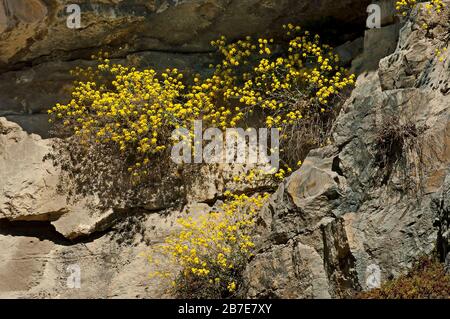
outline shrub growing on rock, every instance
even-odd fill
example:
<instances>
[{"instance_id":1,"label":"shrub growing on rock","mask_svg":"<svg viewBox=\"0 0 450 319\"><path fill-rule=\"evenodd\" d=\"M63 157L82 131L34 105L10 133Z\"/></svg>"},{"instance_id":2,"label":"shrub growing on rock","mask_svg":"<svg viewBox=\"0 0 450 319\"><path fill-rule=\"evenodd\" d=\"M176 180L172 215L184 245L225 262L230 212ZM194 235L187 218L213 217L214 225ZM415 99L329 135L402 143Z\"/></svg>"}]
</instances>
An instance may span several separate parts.
<instances>
[{"instance_id":1,"label":"shrub growing on rock","mask_svg":"<svg viewBox=\"0 0 450 319\"><path fill-rule=\"evenodd\" d=\"M99 63L96 68L74 69L74 74L80 78L75 84L70 103L58 104L48 111L56 133L64 138L57 142L50 157L62 168L68 179L62 183L76 194L95 194L104 201L128 201L136 207L146 195L139 192L149 184L156 185L172 179L179 167L170 160L171 132L178 128L186 128L193 134L193 120L202 120L203 128L216 127L223 129L239 126L243 128L250 126L276 128L280 131L282 164L280 170L273 177L281 179L292 171L290 166L299 165L309 149L318 146L323 142L340 103L348 89L354 84L354 75L349 75L339 64L339 58L330 46L321 43L320 37L290 24L285 26L286 38L278 40L262 38L255 40L250 37L229 44L224 37L212 42L222 60L216 65L211 65L210 76L188 78L176 69L170 68L163 72L148 69L142 70L114 63L107 54L101 53L96 57ZM179 220L183 230L170 237L156 254L165 255L178 270L169 273L164 266L153 275L172 279L176 296L192 298L239 297L244 289L241 276L253 248L252 234L255 214L266 197L229 194L230 198L214 213L206 215L199 222L188 218ZM253 179L256 173L252 171L242 178L246 181ZM154 265L159 266L158 258L151 258Z\"/></svg>"},{"instance_id":2,"label":"shrub growing on rock","mask_svg":"<svg viewBox=\"0 0 450 319\"><path fill-rule=\"evenodd\" d=\"M165 242L151 253L149 258L150 262L160 270L152 273L152 277L164 278L172 282L173 294L182 298L226 298L242 296L244 289L242 277L242 273L252 253L254 246L252 235L255 225L255 215L265 202L267 195L252 196L227 194L228 198L215 212L201 216L197 221L190 217L178 220L182 230L168 237ZM165 267L168 263L171 267Z\"/></svg>"},{"instance_id":3,"label":"shrub growing on rock","mask_svg":"<svg viewBox=\"0 0 450 319\"><path fill-rule=\"evenodd\" d=\"M382 117L382 121L377 129L377 133L374 145L375 152L376 178L382 185L387 183L395 172L401 176L406 190L413 190L415 194L420 194L422 186L423 174L423 156L420 146L420 141L428 127L423 125L419 126L411 119L402 120L396 115L387 115Z\"/></svg>"},{"instance_id":4,"label":"shrub growing on rock","mask_svg":"<svg viewBox=\"0 0 450 319\"><path fill-rule=\"evenodd\" d=\"M278 40L248 38L229 44L224 37L212 43L222 57L222 61L211 69L211 76L188 79L176 69L169 69L160 73L151 69L141 70L113 63L106 54L99 54L97 68L78 69L73 72L84 79L76 82L69 104L58 104L49 111L57 135L67 137L57 144L53 158L65 171L69 172L80 190L94 190L104 198L108 198L106 193L119 179L124 191L115 190L111 195L123 194L143 181L167 175L158 173L171 171L174 165L168 161L172 130L182 127L192 130L192 120L202 120L204 129L211 127L223 128L249 125L249 118L254 118L258 127L277 127L281 132L282 161L288 166L294 165L305 156L308 150L321 144L333 118L335 108L348 88L354 84L354 76L346 74L345 70L339 66L339 58L328 45L321 43L320 38L289 24L285 26L286 38ZM285 173L289 167L283 167Z\"/></svg>"}]
</instances>

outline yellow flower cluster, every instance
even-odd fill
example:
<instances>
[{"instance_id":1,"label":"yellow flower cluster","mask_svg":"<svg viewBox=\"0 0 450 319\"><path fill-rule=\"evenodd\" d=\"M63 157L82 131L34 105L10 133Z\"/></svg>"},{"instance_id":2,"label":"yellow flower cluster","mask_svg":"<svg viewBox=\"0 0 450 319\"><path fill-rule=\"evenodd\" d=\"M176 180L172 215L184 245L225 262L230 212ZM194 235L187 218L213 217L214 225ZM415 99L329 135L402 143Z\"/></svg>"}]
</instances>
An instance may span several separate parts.
<instances>
[{"instance_id":1,"label":"yellow flower cluster","mask_svg":"<svg viewBox=\"0 0 450 319\"><path fill-rule=\"evenodd\" d=\"M432 10L437 11L435 12L439 13L444 9L445 5L442 0L430 0L430 2L425 4L425 7L428 12L431 13Z\"/></svg>"},{"instance_id":2,"label":"yellow flower cluster","mask_svg":"<svg viewBox=\"0 0 450 319\"><path fill-rule=\"evenodd\" d=\"M420 1L416 0L398 0L395 5L396 7L397 12L404 16L407 16L408 14ZM429 14L433 11L439 13L444 9L445 5L442 0L430 0L429 2L425 4L425 9L426 9Z\"/></svg>"},{"instance_id":3,"label":"yellow flower cluster","mask_svg":"<svg viewBox=\"0 0 450 319\"><path fill-rule=\"evenodd\" d=\"M180 101L180 95L185 86L181 81L184 76L175 69L168 69L158 77L156 71L150 69L141 71L120 65L112 64L108 58L100 57L100 63L97 70L112 76L113 80L106 84L96 81L78 82L72 94L72 100L66 105L58 104L47 112L54 117L49 121L62 120L62 124L70 129L74 134L80 138L81 143L109 145L118 149L118 153L135 154L136 161L127 169L135 176L141 167L148 166L151 156L164 151L167 147L171 127L177 127L182 123L195 117L195 111L186 109ZM91 69L75 71L90 78Z\"/></svg>"},{"instance_id":4,"label":"yellow flower cluster","mask_svg":"<svg viewBox=\"0 0 450 319\"><path fill-rule=\"evenodd\" d=\"M439 48L435 50L435 54L436 56L439 60L439 62L443 62L444 61L444 57L443 54L448 52L446 51L449 50L445 47L446 48L440 49Z\"/></svg>"},{"instance_id":5,"label":"yellow flower cluster","mask_svg":"<svg viewBox=\"0 0 450 319\"><path fill-rule=\"evenodd\" d=\"M252 240L252 234L255 224L255 215L267 199L268 194L251 197L244 195L236 195L226 192L227 198L223 204L218 207L217 211L203 216L196 220L191 217L179 219L178 223L182 226L182 230L166 239L164 245L150 255L150 262L155 265L160 260L153 257L157 254L162 254L163 259L169 259L171 265L178 265L180 270L173 273L158 271L152 275L164 278L170 278L173 282L176 291L184 291L189 290L189 285L200 287L204 294L209 291L212 297L232 296L239 287L239 276L251 255L254 244Z\"/></svg>"},{"instance_id":6,"label":"yellow flower cluster","mask_svg":"<svg viewBox=\"0 0 450 319\"><path fill-rule=\"evenodd\" d=\"M238 108L241 112L230 124L235 123L248 113L252 113L257 108L262 109L266 115L266 125L270 127L281 127L294 124L303 118L304 114L313 111L323 111L343 89L354 84L355 75L345 76L346 71L338 66L339 58L329 46L321 44L319 35L312 37L308 31L302 32L300 27L290 24L282 26L287 30L288 46L282 49L287 55L274 57L270 55L277 46L283 46L272 39L259 38L255 43L249 36L243 41L227 45L224 37L212 43L224 56L223 62L216 67L216 76L221 79L226 85L224 92L224 100L241 104ZM236 69L240 65L247 65L246 72L242 72L242 68ZM307 104L298 103L302 100L308 100Z\"/></svg>"},{"instance_id":7,"label":"yellow flower cluster","mask_svg":"<svg viewBox=\"0 0 450 319\"><path fill-rule=\"evenodd\" d=\"M292 168L285 164L284 167L279 169L274 175L275 178L281 181L282 180L286 177L290 175L292 172L293 171ZM297 165L300 166L301 166L301 164Z\"/></svg>"},{"instance_id":8,"label":"yellow flower cluster","mask_svg":"<svg viewBox=\"0 0 450 319\"><path fill-rule=\"evenodd\" d=\"M100 62L96 68L75 69L73 74L83 79L76 82L71 101L67 105L58 104L48 111L52 121L67 135L75 135L74 142L94 151L96 146L111 149L110 153L126 159L130 175L138 177L144 176L151 172L155 161L160 161L174 142L169 138L175 128L184 127L192 131L192 120L202 120L204 129L215 126L223 129L240 125L246 117L255 112L263 116L258 126L276 127L280 130L288 126L298 125L303 118L308 118L309 114L329 110L344 89L354 84L354 75L347 76L345 70L338 66L339 59L330 46L321 44L320 37L311 35L308 31L302 32L300 27L289 24L284 26L287 38L277 43L272 39L261 38L255 41L250 36L229 45L224 37L212 42L223 60L213 68L211 75L204 78L197 76L188 80L176 69L169 69L160 73L152 69L141 70L113 63L104 52L95 58Z\"/></svg>"},{"instance_id":9,"label":"yellow flower cluster","mask_svg":"<svg viewBox=\"0 0 450 319\"><path fill-rule=\"evenodd\" d=\"M398 12L404 16L406 16L409 11L417 4L417 0L400 0L395 2L397 3L395 4L397 12Z\"/></svg>"}]
</instances>

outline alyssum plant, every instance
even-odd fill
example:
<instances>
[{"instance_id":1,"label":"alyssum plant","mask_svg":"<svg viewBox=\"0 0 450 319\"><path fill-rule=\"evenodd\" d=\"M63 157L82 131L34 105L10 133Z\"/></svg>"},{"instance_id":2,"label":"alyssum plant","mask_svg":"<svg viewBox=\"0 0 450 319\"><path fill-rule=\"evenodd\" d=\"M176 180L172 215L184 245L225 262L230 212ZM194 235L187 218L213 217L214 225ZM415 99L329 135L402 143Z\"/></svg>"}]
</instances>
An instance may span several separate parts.
<instances>
[{"instance_id":1,"label":"alyssum plant","mask_svg":"<svg viewBox=\"0 0 450 319\"><path fill-rule=\"evenodd\" d=\"M278 40L262 38L255 40L250 37L231 43L222 37L212 43L221 59L220 63L213 65L209 76L188 78L176 69L169 69L160 73L152 69L139 70L112 62L107 54L101 52L97 58L99 62L97 68L77 69L73 73L85 79L76 82L71 101L66 104L58 104L48 111L58 135L64 137L55 147L52 157L63 169L78 192L95 194L102 198L110 196L116 201L122 196L131 198L133 205L138 206L143 195L137 191L143 185L164 180L177 165L170 160L170 150L174 142L171 138L171 131L184 128L193 133L193 120L202 121L204 129L215 127L222 129L239 126L245 128L250 119L259 126L278 129L281 142L280 156L284 166L273 175L280 179L293 170L290 166L299 164L308 150L321 144L345 92L354 84L354 75L349 75L339 64L339 58L330 46L322 44L319 37L290 24L285 26L287 36ZM252 254L255 212L262 206L265 197L228 194L229 198L213 213L206 215L197 223L189 219L179 221L184 229L166 241L159 253L161 262L168 260L176 266L173 274L162 271L156 273L174 281L176 295L188 297L231 297L242 293L242 270Z\"/></svg>"},{"instance_id":2,"label":"alyssum plant","mask_svg":"<svg viewBox=\"0 0 450 319\"><path fill-rule=\"evenodd\" d=\"M289 134L307 125L308 121L315 120L319 117L325 118L345 90L354 84L354 75L347 76L344 69L338 65L339 59L330 46L321 44L319 36L311 36L308 31L302 32L299 27L287 25L287 39L276 44L273 39L260 39L253 41L250 37L228 45L224 37L212 43L223 57L222 62L215 66L211 76L204 78L197 76L189 81L176 69L168 69L160 74L152 69L138 70L134 68L112 63L105 53L97 57L100 63L96 69L76 70L74 74L83 76L88 80L77 82L72 94L72 100L67 104L57 104L49 113L59 135L68 136L64 144L71 151L73 164L81 170L78 153L85 157L100 151L105 162L110 164L118 161L134 179L146 178L172 145L170 134L176 128L192 128L194 120L201 120L205 129L212 126L224 129L228 127L245 126L245 119L252 114L262 115L260 127L275 127L280 130L282 140L289 141ZM107 165L98 165L99 172L108 169Z\"/></svg>"}]
</instances>

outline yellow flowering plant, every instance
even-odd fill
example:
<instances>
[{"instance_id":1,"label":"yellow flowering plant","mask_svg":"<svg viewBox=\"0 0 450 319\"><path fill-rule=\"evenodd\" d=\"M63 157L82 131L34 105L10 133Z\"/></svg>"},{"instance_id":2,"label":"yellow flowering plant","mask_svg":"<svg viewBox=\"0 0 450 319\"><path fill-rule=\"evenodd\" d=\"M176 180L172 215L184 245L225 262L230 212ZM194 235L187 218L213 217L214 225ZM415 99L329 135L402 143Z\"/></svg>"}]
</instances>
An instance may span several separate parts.
<instances>
[{"instance_id":1,"label":"yellow flowering plant","mask_svg":"<svg viewBox=\"0 0 450 319\"><path fill-rule=\"evenodd\" d=\"M212 44L222 57L221 62L212 66L212 75L204 77L198 76L189 79L176 69L170 69L160 72L150 69L141 70L115 63L103 52L96 57L99 63L96 68L76 69L73 74L81 79L75 83L70 103L58 104L48 111L58 136L69 137L61 141L55 152L61 166L72 173L79 189L93 188L104 199L111 185L122 179L123 190L114 190L112 195L125 194L130 187L136 188L139 183L148 181L150 175L157 180L166 174L155 173L172 171L174 165L170 161L171 133L174 129L182 127L192 130L192 120L202 120L204 129L211 127L227 128L246 125L248 117L257 118L259 127L274 127L280 130L282 159L283 165L295 167L295 163L304 158L310 149L321 145L333 119L336 108L346 92L354 83L354 75L348 75L339 64L339 58L330 46L322 44L319 35L314 36L294 25L284 25L286 37L279 40L261 38L254 40L250 37L229 44L223 36Z\"/></svg>"},{"instance_id":2,"label":"yellow flowering plant","mask_svg":"<svg viewBox=\"0 0 450 319\"><path fill-rule=\"evenodd\" d=\"M163 245L156 247L149 255L149 262L158 270L152 273L150 277L167 280L171 282L174 295L183 298L231 298L241 296L245 287L243 286L242 273L249 259L253 253L254 243L252 238L255 226L255 217L258 210L262 207L268 196L267 194L250 197L246 195L236 195L228 192L226 200L214 212L201 216L197 221L190 217L178 219L178 223L183 229L167 238ZM173 267L165 267L167 263Z\"/></svg>"},{"instance_id":3,"label":"yellow flowering plant","mask_svg":"<svg viewBox=\"0 0 450 319\"><path fill-rule=\"evenodd\" d=\"M414 0L398 0L395 4L396 9L399 14L403 16L407 16L414 8L418 3L422 2L424 1ZM444 9L445 5L442 0L431 0L425 4L425 9L429 14L433 11L439 13Z\"/></svg>"},{"instance_id":4,"label":"yellow flowering plant","mask_svg":"<svg viewBox=\"0 0 450 319\"><path fill-rule=\"evenodd\" d=\"M333 105L333 101L345 88L354 84L354 75L347 76L345 69L339 66L339 58L328 45L322 44L318 35L312 36L308 31L302 32L300 27L289 24L284 26L287 36L284 42L275 43L274 39L267 39L261 38L256 41L252 41L251 37L228 45L224 37L212 43L223 54L223 61L215 67L215 77L224 84L223 93L223 98L228 101L237 104L240 112L231 120L231 124L237 123L245 115L259 109L265 114L265 123L267 127L277 127L295 124L311 112L324 112Z\"/></svg>"},{"instance_id":5,"label":"yellow flowering plant","mask_svg":"<svg viewBox=\"0 0 450 319\"><path fill-rule=\"evenodd\" d=\"M325 143L328 130L347 91L355 83L355 75L350 75L340 66L339 58L330 46L322 43L320 37L291 24L284 26L286 37L278 40L262 38L254 39L249 37L229 44L224 36L212 42L222 62L211 66L210 76L188 78L177 69L168 69L162 72L151 69L140 70L116 63L104 52L96 57L98 64L95 68L75 69L73 74L79 78L72 92L72 99L66 104L58 104L48 111L57 135L65 137L56 143L52 158L69 177L68 184L77 193L98 195L102 200L111 199L116 203L124 198L137 207L148 193L139 191L150 185L158 187L168 181L172 181L180 167L170 160L171 134L175 128L185 128L192 132L193 120L202 120L203 128L217 127L222 129L239 126L245 128L251 122L253 126L276 128L280 131L280 146L281 166L272 176L276 180L282 180L299 166L309 150ZM155 258L155 254L166 256L179 270L168 273L163 265L152 275L170 279L178 296L199 298L204 297L237 297L242 291L242 272L252 253L253 244L252 235L255 224L255 215L267 196L228 195L229 197L217 211L202 217L198 222L188 218L179 221L183 230L171 236L150 259L157 268L162 259ZM252 169L246 176L235 177L240 181L249 183L258 178L260 173Z\"/></svg>"},{"instance_id":6,"label":"yellow flowering plant","mask_svg":"<svg viewBox=\"0 0 450 319\"><path fill-rule=\"evenodd\" d=\"M339 65L339 57L330 46L322 43L320 37L291 24L283 25L286 37L278 41L262 38L254 40L250 37L227 45L225 36L212 43L223 56L222 62L214 67L213 85L196 88L196 93L202 92L208 105L215 105L224 101L229 105L233 105L233 110L228 112L229 117L222 116L212 121L221 127L232 126L255 114L264 114L262 126L279 128L281 135L280 148L283 156L281 160L285 165L294 167L299 160L303 160L309 150L323 144L339 105L355 82L355 77Z\"/></svg>"}]
</instances>

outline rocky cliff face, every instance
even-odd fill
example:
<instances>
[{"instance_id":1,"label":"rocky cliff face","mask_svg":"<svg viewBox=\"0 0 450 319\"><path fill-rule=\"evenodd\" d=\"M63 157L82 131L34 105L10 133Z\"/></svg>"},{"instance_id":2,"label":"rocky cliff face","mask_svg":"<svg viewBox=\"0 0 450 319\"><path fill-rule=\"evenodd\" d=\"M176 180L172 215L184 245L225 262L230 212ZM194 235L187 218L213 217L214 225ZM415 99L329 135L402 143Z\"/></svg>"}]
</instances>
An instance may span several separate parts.
<instances>
[{"instance_id":1,"label":"rocky cliff face","mask_svg":"<svg viewBox=\"0 0 450 319\"><path fill-rule=\"evenodd\" d=\"M324 27L336 29L337 24L340 30L357 26L361 30L361 21L365 20L368 1L360 1L346 0L337 2L328 0L313 1L269 0L264 1L258 0L237 1L221 0L101 0L88 1L44 0L2 0L0 7L2 42L0 49L0 59L3 68L13 68L21 63L37 63L58 57L72 59L83 57L81 51L108 46L116 48L123 54L135 51L206 52L210 52L210 41L216 39L218 34L236 39L251 34L273 33L283 23L300 23L304 25L316 25L319 20ZM65 23L69 14L66 10L68 4L79 4L82 13L80 30L69 29Z\"/></svg>"},{"instance_id":2,"label":"rocky cliff face","mask_svg":"<svg viewBox=\"0 0 450 319\"><path fill-rule=\"evenodd\" d=\"M82 8L86 11L83 29L76 31L65 28L64 0L30 0L32 10L24 10L24 1L2 0L0 5L0 103L0 121L0 297L88 297L166 297L163 287L148 279L151 267L141 253L158 244L176 227L175 219L188 213L206 214L222 194L225 182L211 172L204 172L204 182L187 189L182 185L175 189L154 191L147 207L99 207L96 197L69 204L57 190L59 171L43 160L53 141L25 131L11 120L19 123L28 131L47 133L40 123L47 120L40 113L55 101L64 97L64 88L72 79L65 73L74 66L87 63L86 58L99 47L114 48L118 59L136 59L141 66L179 65L186 68L200 69L209 62L207 42L218 33L234 38L250 31L258 34L286 21L300 21L306 25L323 25L324 15L339 23L341 32L351 25L363 25L366 3L361 1L154 1L100 0ZM363 39L345 31L341 41L351 40L338 48L359 74L355 89L335 123L331 144L311 152L300 169L280 185L259 217L258 251L246 270L249 297L320 298L345 297L360 289L369 289L371 271L379 269L382 282L405 272L418 257L436 249L443 259L449 252L449 210L450 114L449 103L450 57L448 51L437 57L434 50L448 46L449 17L418 14L403 24L401 30L390 12L383 17L383 28L367 31ZM408 147L393 150L395 161L387 163L379 152L381 138L389 123L393 127L412 127L404 142ZM80 290L67 287L70 265L80 266L82 282ZM247 192L257 192L262 185L247 185ZM362 45L365 52L354 60ZM421 27L425 21L431 27L426 31Z\"/></svg>"},{"instance_id":3,"label":"rocky cliff face","mask_svg":"<svg viewBox=\"0 0 450 319\"><path fill-rule=\"evenodd\" d=\"M0 5L0 115L19 123L29 132L47 136L48 128L44 114L48 106L68 99L69 93L68 88L73 80L68 71L76 66L88 66L91 55L101 49L106 50L123 63L129 61L142 67L151 66L157 68L176 67L186 72L193 69L200 72L210 64L211 41L222 35L235 39L248 35L279 33L281 24L291 22L306 26L316 26L321 32L341 41L353 39L362 31L366 14L365 9L369 1L333 1L329 0L309 1L285 0L281 1L255 0L238 1L224 0L105 0L84 1L48 0L1 0ZM79 4L81 11L81 28L72 30L66 26L69 15L66 10L68 4Z\"/></svg>"},{"instance_id":4,"label":"rocky cliff face","mask_svg":"<svg viewBox=\"0 0 450 319\"><path fill-rule=\"evenodd\" d=\"M450 156L450 98L447 87L450 78L448 53L436 57L436 50L447 46L448 17L436 16L430 17L421 13L402 27L397 48L393 54L381 60L378 71L364 73L359 76L356 87L335 124L332 145L312 151L301 168L282 184L261 216L262 236L260 251L248 268L248 280L250 284L250 297L315 298L348 296L355 290L370 288L371 269L380 269L382 282L395 277L406 271L419 256L430 254L436 247L444 258L448 251L448 185ZM393 166L389 167L378 162L379 136L387 127L384 123L394 118L396 122L388 124L413 123L420 133L413 137L414 147L401 153ZM426 32L421 27L424 22L434 26Z\"/></svg>"}]
</instances>

